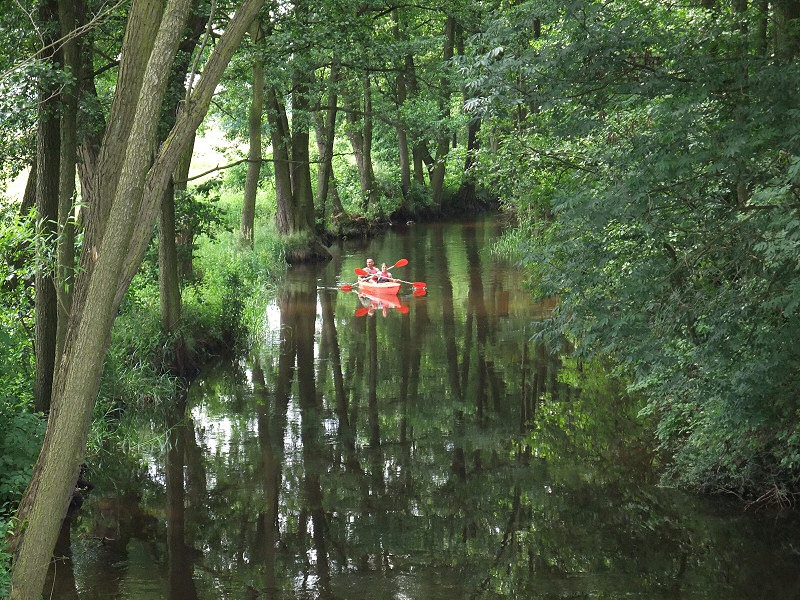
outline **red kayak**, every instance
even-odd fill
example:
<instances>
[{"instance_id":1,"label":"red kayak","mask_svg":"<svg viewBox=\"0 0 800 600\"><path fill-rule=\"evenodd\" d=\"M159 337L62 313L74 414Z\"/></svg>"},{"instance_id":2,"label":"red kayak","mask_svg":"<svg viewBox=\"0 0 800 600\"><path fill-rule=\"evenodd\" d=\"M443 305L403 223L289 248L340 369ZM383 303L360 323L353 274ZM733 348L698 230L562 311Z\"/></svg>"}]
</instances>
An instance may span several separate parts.
<instances>
[{"instance_id":1,"label":"red kayak","mask_svg":"<svg viewBox=\"0 0 800 600\"><path fill-rule=\"evenodd\" d=\"M378 294L383 296L392 295L397 295L401 286L401 282L385 282L379 283L366 280L359 280L358 285L360 290L368 294Z\"/></svg>"}]
</instances>

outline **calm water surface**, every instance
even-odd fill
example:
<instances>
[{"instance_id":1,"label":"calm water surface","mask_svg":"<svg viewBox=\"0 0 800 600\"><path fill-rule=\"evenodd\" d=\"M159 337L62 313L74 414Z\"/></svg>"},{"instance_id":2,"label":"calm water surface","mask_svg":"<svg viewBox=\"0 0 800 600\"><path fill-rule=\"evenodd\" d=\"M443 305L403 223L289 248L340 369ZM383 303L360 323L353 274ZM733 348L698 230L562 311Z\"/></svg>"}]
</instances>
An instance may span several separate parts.
<instances>
[{"instance_id":1,"label":"calm water surface","mask_svg":"<svg viewBox=\"0 0 800 600\"><path fill-rule=\"evenodd\" d=\"M145 407L130 416L142 445L112 448L90 459L94 489L63 538L50 597L90 599L339 599L343 600L568 599L800 598L798 522L795 514L747 510L730 499L696 497L657 486L660 460L636 420L637 408L617 384L596 368L550 355L530 339L536 322L547 317L550 305L532 305L513 268L492 258L488 250L502 228L495 220L410 226L364 244L336 247L334 261L321 267L291 270L275 300L263 308L266 332L245 358L205 373L169 408ZM391 264L404 257L410 264L394 270L395 277L428 284L424 296L405 283L396 301L341 291L367 256Z\"/></svg>"}]
</instances>

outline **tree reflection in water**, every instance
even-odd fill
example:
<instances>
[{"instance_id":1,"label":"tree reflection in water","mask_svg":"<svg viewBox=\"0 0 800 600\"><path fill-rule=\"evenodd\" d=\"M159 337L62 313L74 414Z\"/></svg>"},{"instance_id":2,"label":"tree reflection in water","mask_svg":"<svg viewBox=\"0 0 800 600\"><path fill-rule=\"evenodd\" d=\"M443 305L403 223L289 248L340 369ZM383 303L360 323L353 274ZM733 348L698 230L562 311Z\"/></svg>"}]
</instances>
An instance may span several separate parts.
<instances>
[{"instance_id":1,"label":"tree reflection in water","mask_svg":"<svg viewBox=\"0 0 800 600\"><path fill-rule=\"evenodd\" d=\"M418 298L403 290L408 312L389 311L386 318L356 318L357 294L326 290L361 264L362 253L342 248L330 266L292 270L268 313L273 327L247 357L205 374L160 417L152 412L136 414L144 438L165 424L167 448L142 463L135 453L118 451L103 457L98 485L71 529L72 562L55 577L79 598L410 598L421 599L508 598L743 598L791 596L799 582L790 545L798 538L794 516L745 513L721 500L696 498L657 486L658 457L638 415L637 401L599 366L553 356L532 340L531 322L545 317L552 305L532 306L513 268L490 258L487 245L498 235L498 225L490 221L419 226L373 241L368 253L390 262L406 256L411 279L428 281L428 294Z\"/></svg>"}]
</instances>

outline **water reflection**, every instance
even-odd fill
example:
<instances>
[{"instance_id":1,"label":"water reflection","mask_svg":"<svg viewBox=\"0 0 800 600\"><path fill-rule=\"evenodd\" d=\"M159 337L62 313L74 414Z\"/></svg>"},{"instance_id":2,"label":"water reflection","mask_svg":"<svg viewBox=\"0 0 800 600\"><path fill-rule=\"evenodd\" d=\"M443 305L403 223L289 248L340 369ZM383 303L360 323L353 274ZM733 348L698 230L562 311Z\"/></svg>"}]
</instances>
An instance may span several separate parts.
<instances>
[{"instance_id":1,"label":"water reflection","mask_svg":"<svg viewBox=\"0 0 800 600\"><path fill-rule=\"evenodd\" d=\"M660 489L655 485L659 458L639 427L636 402L598 366L555 358L530 340L529 321L546 314L548 306L532 307L511 267L492 260L486 251L499 226L486 222L421 226L374 241L367 251L382 263L408 257L407 279L428 282L427 296L401 289L403 311L390 307L359 316L363 303L357 293L336 290L362 264L363 248L342 248L326 269L293 269L274 304L264 309L271 331L244 361L206 374L162 414L138 415L143 438L150 429L166 432L166 450L143 464L131 452L106 456L100 465L96 488L72 528L70 566L58 572L65 598L330 598L345 599L584 598L751 598L792 596L800 583L796 572L797 525L792 515L743 514L737 507Z\"/></svg>"}]
</instances>

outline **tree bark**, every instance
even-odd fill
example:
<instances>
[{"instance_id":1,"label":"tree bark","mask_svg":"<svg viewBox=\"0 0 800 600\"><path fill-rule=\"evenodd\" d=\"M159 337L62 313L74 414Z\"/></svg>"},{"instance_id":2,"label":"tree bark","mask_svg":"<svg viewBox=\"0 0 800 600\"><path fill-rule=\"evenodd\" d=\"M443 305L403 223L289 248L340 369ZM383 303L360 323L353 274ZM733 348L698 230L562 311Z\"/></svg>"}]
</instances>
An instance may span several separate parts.
<instances>
[{"instance_id":1,"label":"tree bark","mask_svg":"<svg viewBox=\"0 0 800 600\"><path fill-rule=\"evenodd\" d=\"M60 127L58 113L59 93L51 78L46 75L39 82L36 195L37 232L52 244L55 239L57 230L59 195ZM53 264L38 264L35 277L35 335L34 344L36 363L34 386L34 406L37 411L46 412L50 406L56 355L56 342L58 309ZM50 31L50 24L57 23L58 7L56 0L46 0L40 5L39 16L43 32ZM51 53L53 37L45 38L46 48L38 57L54 68L59 58Z\"/></svg>"},{"instance_id":2,"label":"tree bark","mask_svg":"<svg viewBox=\"0 0 800 600\"><path fill-rule=\"evenodd\" d=\"M57 256L56 287L58 311L56 341L56 357L60 357L63 352L68 319L71 308L74 280L75 256L75 240L76 236L74 215L76 188L78 101L78 87L81 76L81 62L79 38L75 36L77 21L77 13L74 0L59 0L58 5L61 37L65 40L62 49L64 67L72 74L73 81L65 86L61 93L62 107L61 125L58 218L59 235Z\"/></svg>"},{"instance_id":3,"label":"tree bark","mask_svg":"<svg viewBox=\"0 0 800 600\"><path fill-rule=\"evenodd\" d=\"M315 217L313 191L310 169L310 144L309 126L304 119L295 117L292 124L291 145L291 177L295 214L295 222L298 231L305 232L314 235L315 227ZM310 114L308 79L308 74L297 72L293 83L292 100L293 114Z\"/></svg>"},{"instance_id":4,"label":"tree bark","mask_svg":"<svg viewBox=\"0 0 800 600\"><path fill-rule=\"evenodd\" d=\"M64 354L55 377L51 409L43 446L17 514L20 528L15 532L11 600L35 600L41 595L47 568L82 459L103 362L116 312L151 238L160 200L176 165L207 110L220 76L264 0L245 0L210 56L202 77L151 167L151 159L162 100L189 6L189 0L168 0L154 40L131 31L141 29L136 14L146 21L150 13L163 14L160 0L133 0L122 55L120 79L124 78L122 65L147 65L136 79L141 82L134 97L118 101L133 103L134 109L123 112L131 123L123 124L109 120L108 131L127 131L122 146L107 133L101 154L108 154L106 143L125 150L120 169L96 174L101 189L116 189L112 202L108 203L107 222L92 224L93 234L82 258ZM96 219L104 211L93 211Z\"/></svg>"},{"instance_id":5,"label":"tree bark","mask_svg":"<svg viewBox=\"0 0 800 600\"><path fill-rule=\"evenodd\" d=\"M332 161L334 148L336 123L338 111L338 95L337 88L339 80L339 59L335 56L332 61L329 82L329 89L327 103L327 108L324 113L321 109L314 112L317 119L317 143L320 162L318 171L317 194L317 201L324 217L325 207L329 199L331 200L334 218L344 215L345 211L342 205L337 192L330 193L335 184Z\"/></svg>"},{"instance_id":6,"label":"tree bark","mask_svg":"<svg viewBox=\"0 0 800 600\"><path fill-rule=\"evenodd\" d=\"M173 334L177 329L181 319L181 298L176 241L175 206L174 198L175 194L174 186L171 181L163 195L159 217L159 255L159 289L161 320L162 329L165 334Z\"/></svg>"},{"instance_id":7,"label":"tree bark","mask_svg":"<svg viewBox=\"0 0 800 600\"><path fill-rule=\"evenodd\" d=\"M315 217L313 191L310 170L309 131L302 117L296 117L290 129L286 109L274 87L268 91L268 118L271 130L277 206L276 215L276 227L283 236L297 235L302 244L287 249L286 260L290 263L295 263L330 260L330 254L317 237L315 230ZM302 115L309 111L307 80L297 75L293 82L291 98L293 114Z\"/></svg>"},{"instance_id":8,"label":"tree bark","mask_svg":"<svg viewBox=\"0 0 800 600\"><path fill-rule=\"evenodd\" d=\"M292 207L293 203L290 164L290 155L288 143L289 137L289 126L285 108L275 88L270 88L268 95L269 108L268 119L270 125L277 207L276 214L276 226L279 233L287 236L295 230Z\"/></svg>"},{"instance_id":9,"label":"tree bark","mask_svg":"<svg viewBox=\"0 0 800 600\"><path fill-rule=\"evenodd\" d=\"M240 232L240 237L242 241L252 247L254 242L254 226L256 201L262 162L262 122L264 102L265 80L264 61L259 51L255 50L253 60L252 95L248 122L249 140L248 168L245 184ZM258 42L261 36L260 24L256 20L251 35L254 42Z\"/></svg>"}]
</instances>

